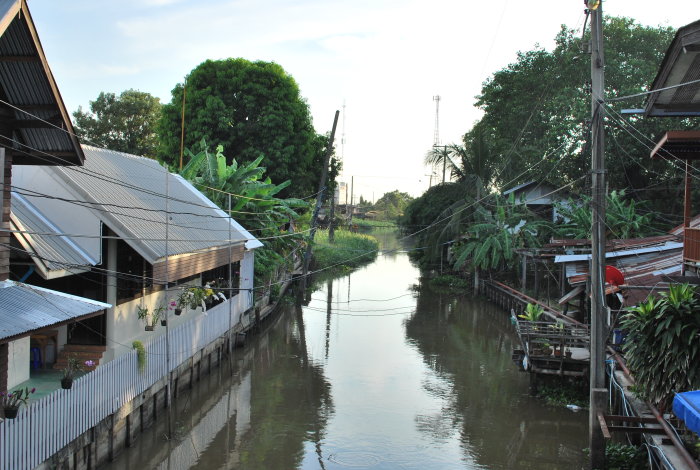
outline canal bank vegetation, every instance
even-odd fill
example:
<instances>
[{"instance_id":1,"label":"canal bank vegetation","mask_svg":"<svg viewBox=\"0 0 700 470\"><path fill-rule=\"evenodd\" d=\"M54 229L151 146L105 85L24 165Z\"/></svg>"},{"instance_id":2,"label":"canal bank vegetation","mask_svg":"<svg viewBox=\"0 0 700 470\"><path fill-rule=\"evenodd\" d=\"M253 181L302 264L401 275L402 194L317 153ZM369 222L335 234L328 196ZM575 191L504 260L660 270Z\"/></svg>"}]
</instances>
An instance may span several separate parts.
<instances>
[{"instance_id":1,"label":"canal bank vegetation","mask_svg":"<svg viewBox=\"0 0 700 470\"><path fill-rule=\"evenodd\" d=\"M316 232L313 252L314 268L318 270L325 269L350 270L371 262L378 256L379 243L377 239L369 235L352 232L342 229L334 232L334 241L330 243L328 230L320 230Z\"/></svg>"}]
</instances>

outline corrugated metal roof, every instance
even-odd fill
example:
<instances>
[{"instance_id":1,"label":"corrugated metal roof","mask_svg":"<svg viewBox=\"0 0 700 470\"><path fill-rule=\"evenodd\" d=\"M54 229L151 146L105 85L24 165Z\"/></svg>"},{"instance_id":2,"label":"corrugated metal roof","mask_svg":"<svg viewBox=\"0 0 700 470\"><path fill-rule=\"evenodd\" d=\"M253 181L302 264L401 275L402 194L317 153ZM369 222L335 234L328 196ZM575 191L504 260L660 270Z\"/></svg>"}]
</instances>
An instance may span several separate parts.
<instances>
[{"instance_id":1,"label":"corrugated metal roof","mask_svg":"<svg viewBox=\"0 0 700 470\"><path fill-rule=\"evenodd\" d=\"M43 214L24 197L13 191L11 206L11 218L16 230L29 233L18 234L34 253L40 258L40 262L49 270L64 270L69 266L95 266L99 261L92 258L82 250L77 242L62 234L61 230L49 219L47 214Z\"/></svg>"},{"instance_id":2,"label":"corrugated metal roof","mask_svg":"<svg viewBox=\"0 0 700 470\"><path fill-rule=\"evenodd\" d=\"M1 281L0 286L0 340L22 335L35 330L71 321L111 307L109 304L12 281Z\"/></svg>"},{"instance_id":3,"label":"corrugated metal roof","mask_svg":"<svg viewBox=\"0 0 700 470\"><path fill-rule=\"evenodd\" d=\"M54 167L49 169L79 195L79 199L95 203L94 207L104 209L96 211L98 217L128 243L151 264L165 257L166 251L165 187L167 173L170 217L168 225L168 255L190 253L228 245L229 230L233 245L256 239L235 222L230 223L225 213L179 176L169 173L155 160L119 152L87 146L82 146L86 156L84 167ZM46 188L40 188L40 192L46 192Z\"/></svg>"},{"instance_id":4,"label":"corrugated metal roof","mask_svg":"<svg viewBox=\"0 0 700 470\"><path fill-rule=\"evenodd\" d=\"M610 251L605 253L606 259L625 257L644 254L647 253L654 253L665 252L671 250L683 249L683 243L675 242L666 242L664 245L650 246L642 248L624 250ZM590 254L577 254L575 255L556 255L554 261L556 263L565 263L570 262L590 260L592 255Z\"/></svg>"},{"instance_id":5,"label":"corrugated metal roof","mask_svg":"<svg viewBox=\"0 0 700 470\"><path fill-rule=\"evenodd\" d=\"M692 83L681 87L669 88L680 84L692 82L700 79L700 29L700 19L679 29L667 51L657 74L651 86L651 90L666 89L662 91L650 94L645 109L645 115L650 116L700 116L700 83Z\"/></svg>"},{"instance_id":6,"label":"corrugated metal roof","mask_svg":"<svg viewBox=\"0 0 700 470\"><path fill-rule=\"evenodd\" d=\"M1 104L12 118L8 120L9 131L3 144L15 154L14 164L34 164L53 165L80 164L84 158L67 112L46 59L30 14L25 2L17 0L1 0L0 5L0 86L4 94L4 98L11 106Z\"/></svg>"}]
</instances>

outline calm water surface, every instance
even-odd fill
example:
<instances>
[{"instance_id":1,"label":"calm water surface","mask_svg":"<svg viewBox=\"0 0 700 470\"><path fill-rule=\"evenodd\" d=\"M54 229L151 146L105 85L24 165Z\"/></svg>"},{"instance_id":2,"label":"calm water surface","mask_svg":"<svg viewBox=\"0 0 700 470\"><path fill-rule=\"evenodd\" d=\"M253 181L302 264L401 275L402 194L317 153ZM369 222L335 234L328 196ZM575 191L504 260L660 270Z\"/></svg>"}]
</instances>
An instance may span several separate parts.
<instances>
[{"instance_id":1,"label":"calm water surface","mask_svg":"<svg viewBox=\"0 0 700 470\"><path fill-rule=\"evenodd\" d=\"M514 335L506 314L486 301L460 296L433 293L420 285L419 273L404 252L381 254L376 262L345 277L320 281L305 307L288 306L224 366L194 386L191 394L182 394L176 402L175 438L165 440L165 419L136 439L136 444L113 463L111 469L377 469L579 469L585 466L587 415L553 407L528 396L528 377L513 365L510 358ZM394 234L380 234L385 249L398 247Z\"/></svg>"}]
</instances>

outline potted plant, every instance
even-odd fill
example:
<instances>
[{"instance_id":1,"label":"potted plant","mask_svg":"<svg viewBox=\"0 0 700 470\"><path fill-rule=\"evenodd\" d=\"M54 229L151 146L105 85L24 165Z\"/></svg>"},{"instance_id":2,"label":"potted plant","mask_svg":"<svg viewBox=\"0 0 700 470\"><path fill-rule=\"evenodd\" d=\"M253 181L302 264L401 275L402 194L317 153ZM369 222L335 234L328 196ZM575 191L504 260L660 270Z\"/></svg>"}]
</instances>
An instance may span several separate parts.
<instances>
[{"instance_id":1,"label":"potted plant","mask_svg":"<svg viewBox=\"0 0 700 470\"><path fill-rule=\"evenodd\" d=\"M544 312L544 308L538 304L528 303L525 309L523 314L518 315L518 317L527 321L534 322L540 321L540 319Z\"/></svg>"},{"instance_id":2,"label":"potted plant","mask_svg":"<svg viewBox=\"0 0 700 470\"><path fill-rule=\"evenodd\" d=\"M201 306L206 311L205 299L207 295L204 288L198 287L190 287L182 291L178 297L177 302L177 308L183 310L188 308L193 310Z\"/></svg>"},{"instance_id":3,"label":"potted plant","mask_svg":"<svg viewBox=\"0 0 700 470\"><path fill-rule=\"evenodd\" d=\"M169 309L174 311L175 316L180 316L182 312L182 308L180 305L179 300L179 296L177 300L171 300L169 303Z\"/></svg>"},{"instance_id":4,"label":"potted plant","mask_svg":"<svg viewBox=\"0 0 700 470\"><path fill-rule=\"evenodd\" d=\"M156 307L151 311L146 307L137 306L137 315L139 319L145 322L145 331L153 331L158 321L163 314L165 309L161 306Z\"/></svg>"},{"instance_id":5,"label":"potted plant","mask_svg":"<svg viewBox=\"0 0 700 470\"><path fill-rule=\"evenodd\" d=\"M74 355L68 357L67 362L66 368L63 369L63 376L61 380L61 385L63 389L71 389L73 380L77 372L82 371L82 365L78 359Z\"/></svg>"},{"instance_id":6,"label":"potted plant","mask_svg":"<svg viewBox=\"0 0 700 470\"><path fill-rule=\"evenodd\" d=\"M35 388L30 389L27 387L17 390L13 392L4 392L0 393L0 403L2 406L4 413L4 417L7 419L14 419L17 415L19 409L22 404L26 405L29 398L29 395L35 392Z\"/></svg>"}]
</instances>

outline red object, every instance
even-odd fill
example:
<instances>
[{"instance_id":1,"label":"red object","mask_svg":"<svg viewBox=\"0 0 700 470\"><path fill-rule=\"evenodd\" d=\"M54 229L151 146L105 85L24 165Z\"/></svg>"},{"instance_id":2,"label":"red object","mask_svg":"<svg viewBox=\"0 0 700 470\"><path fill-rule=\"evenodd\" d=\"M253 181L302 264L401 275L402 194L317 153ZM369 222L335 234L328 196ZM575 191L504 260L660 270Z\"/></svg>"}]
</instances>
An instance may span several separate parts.
<instances>
[{"instance_id":1,"label":"red object","mask_svg":"<svg viewBox=\"0 0 700 470\"><path fill-rule=\"evenodd\" d=\"M617 286L621 285L625 283L625 279L623 274L617 268L613 266L607 265L605 269L605 279L608 284L612 285Z\"/></svg>"}]
</instances>

